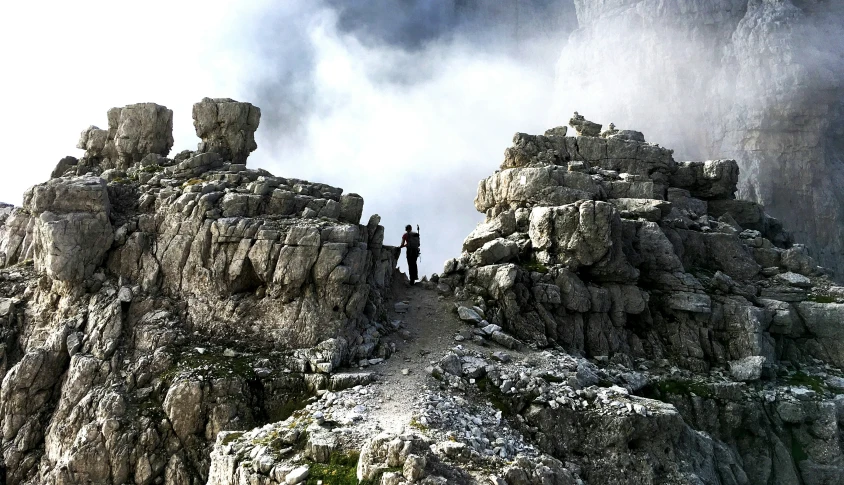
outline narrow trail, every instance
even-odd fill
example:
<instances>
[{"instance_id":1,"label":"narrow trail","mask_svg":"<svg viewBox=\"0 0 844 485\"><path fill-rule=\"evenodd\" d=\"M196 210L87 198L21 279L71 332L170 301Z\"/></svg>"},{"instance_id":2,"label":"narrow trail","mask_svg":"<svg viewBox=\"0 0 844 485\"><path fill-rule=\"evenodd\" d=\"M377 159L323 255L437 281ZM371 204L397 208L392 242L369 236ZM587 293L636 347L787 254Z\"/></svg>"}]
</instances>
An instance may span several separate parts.
<instances>
[{"instance_id":1,"label":"narrow trail","mask_svg":"<svg viewBox=\"0 0 844 485\"><path fill-rule=\"evenodd\" d=\"M395 343L396 351L389 359L375 367L379 378L374 394L379 401L379 408L372 410L371 417L383 431L402 433L404 426L410 422L414 412L414 406L426 386L426 380L430 378L425 369L456 344L454 338L458 331L470 328L462 323L450 309L454 303L448 300L440 300L436 291L432 289L425 289L419 284L411 287L398 280L393 287L394 300L390 305L389 316L390 320L400 320L404 323L399 331L385 337L385 341ZM396 312L394 303L407 302L407 312Z\"/></svg>"}]
</instances>

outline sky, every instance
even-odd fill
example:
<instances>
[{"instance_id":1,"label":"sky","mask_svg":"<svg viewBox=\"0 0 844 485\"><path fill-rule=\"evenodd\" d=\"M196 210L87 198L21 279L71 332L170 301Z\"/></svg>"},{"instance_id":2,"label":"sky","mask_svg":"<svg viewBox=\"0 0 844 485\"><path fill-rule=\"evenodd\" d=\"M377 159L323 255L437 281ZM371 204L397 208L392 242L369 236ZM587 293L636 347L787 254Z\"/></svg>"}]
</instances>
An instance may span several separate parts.
<instances>
[{"instance_id":1,"label":"sky","mask_svg":"<svg viewBox=\"0 0 844 485\"><path fill-rule=\"evenodd\" d=\"M174 153L197 146L191 118L191 105L205 97L228 97L253 103L263 111L256 139L259 147L248 159L248 167L268 169L272 174L330 184L361 195L365 201L363 223L378 212L386 229L387 244L398 244L405 224L419 225L422 244L420 274L440 273L444 260L459 256L462 241L483 217L472 206L478 181L496 171L515 132L540 133L569 119L552 109L555 60L576 22L570 0L521 0L506 3L490 0L391 0L179 1L113 2L84 0L76 2L18 2L2 7L0 18L0 61L5 97L0 126L6 159L4 175L0 180L0 200L20 205L25 188L46 181L58 160L67 155L82 156L76 145L81 131L91 124L105 128L108 108L152 101L174 110Z\"/></svg>"}]
</instances>

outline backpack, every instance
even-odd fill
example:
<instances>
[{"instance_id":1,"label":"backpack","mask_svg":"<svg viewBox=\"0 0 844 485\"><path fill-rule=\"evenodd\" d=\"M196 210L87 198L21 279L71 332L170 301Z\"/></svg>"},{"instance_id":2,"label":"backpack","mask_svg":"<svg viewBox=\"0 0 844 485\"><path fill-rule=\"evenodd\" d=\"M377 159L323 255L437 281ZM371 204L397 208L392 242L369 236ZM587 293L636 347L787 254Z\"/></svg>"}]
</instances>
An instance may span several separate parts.
<instances>
[{"instance_id":1,"label":"backpack","mask_svg":"<svg viewBox=\"0 0 844 485\"><path fill-rule=\"evenodd\" d=\"M420 248L420 235L416 232L412 232L408 235L407 244L408 249L418 251Z\"/></svg>"}]
</instances>

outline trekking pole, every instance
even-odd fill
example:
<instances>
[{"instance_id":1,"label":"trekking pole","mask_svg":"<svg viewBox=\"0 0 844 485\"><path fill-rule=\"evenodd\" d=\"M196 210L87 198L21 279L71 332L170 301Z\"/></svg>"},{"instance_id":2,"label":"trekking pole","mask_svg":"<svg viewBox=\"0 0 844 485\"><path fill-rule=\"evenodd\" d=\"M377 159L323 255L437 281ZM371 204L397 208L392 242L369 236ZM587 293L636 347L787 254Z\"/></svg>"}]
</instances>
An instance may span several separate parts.
<instances>
[{"instance_id":1,"label":"trekking pole","mask_svg":"<svg viewBox=\"0 0 844 485\"><path fill-rule=\"evenodd\" d=\"M417 234L420 234L420 231L419 224L417 224ZM420 247L419 254L419 260L421 263L421 249Z\"/></svg>"}]
</instances>

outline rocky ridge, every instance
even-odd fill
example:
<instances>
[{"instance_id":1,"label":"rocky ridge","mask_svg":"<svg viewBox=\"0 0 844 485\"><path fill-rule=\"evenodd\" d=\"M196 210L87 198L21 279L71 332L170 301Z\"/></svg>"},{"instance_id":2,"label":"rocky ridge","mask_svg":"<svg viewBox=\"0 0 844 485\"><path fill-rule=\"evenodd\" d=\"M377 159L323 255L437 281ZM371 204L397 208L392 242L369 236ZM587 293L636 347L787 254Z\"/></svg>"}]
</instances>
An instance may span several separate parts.
<instances>
[{"instance_id":1,"label":"rocky ridge","mask_svg":"<svg viewBox=\"0 0 844 485\"><path fill-rule=\"evenodd\" d=\"M406 290L394 272L398 250L384 245L377 215L360 225L362 198L325 185L276 176L238 164L253 149L259 111L248 103L206 98L194 110L200 149L175 155L127 148L167 146L167 108L143 105L119 109L115 131L102 130L103 148L116 146L119 132L138 140L58 162L53 179L26 192L24 208L0 207L0 316L4 316L0 398L4 483L262 484L333 483L486 483L518 485L603 483L828 484L844 477L844 347L841 328L844 294L798 243L758 204L734 198L740 174L735 160L675 162L671 150L646 142L643 133L597 124L576 113L570 121L578 136L559 126L541 135L516 134L499 170L479 183L475 207L487 217L465 240L461 256L446 262L443 273Z\"/></svg>"},{"instance_id":2,"label":"rocky ridge","mask_svg":"<svg viewBox=\"0 0 844 485\"><path fill-rule=\"evenodd\" d=\"M210 484L350 483L430 483L559 484L601 483L836 484L842 474L844 406L840 315L844 295L787 232L756 203L735 199L739 171L735 161L675 162L672 151L646 142L642 132L602 128L577 114L570 120L580 136L568 137L564 126L537 136L517 133L499 171L479 183L475 205L487 218L464 240L464 252L406 302L396 303L391 319L399 333L412 341L411 326L433 323L413 315L414 303L437 291L441 308L464 327L450 330L457 345L432 348L425 378L397 430L383 427L378 414L394 391L390 370L412 357L402 346L389 360L360 361L375 380L352 389L325 392L286 420L244 433L221 433L214 448Z\"/></svg>"},{"instance_id":3,"label":"rocky ridge","mask_svg":"<svg viewBox=\"0 0 844 485\"><path fill-rule=\"evenodd\" d=\"M601 127L577 114L571 121L580 136L567 138L563 127L539 136L517 133L498 172L480 182L474 205L487 217L465 240L462 257L446 262L438 289L470 301L488 316L483 320L463 309L463 317L485 329L491 326L539 348L560 349L598 363L615 363L622 372L604 375L604 387L612 384L653 399L626 401L625 393L586 388L588 404L578 410L578 388L601 383L602 377L583 381L581 374L595 375L595 368L571 368L562 378L562 394L545 395L543 382L513 388L513 379L492 378L493 385L523 398L507 407L524 419L526 431L542 451L562 460L582 457L581 477L600 483L651 483L671 479L686 483L825 483L842 472L840 368L844 363L841 326L844 293L773 218L756 203L735 198L739 173L736 161L674 162L671 151L646 142L640 132L610 129L598 135ZM637 424L619 424L612 409L632 409ZM609 413L594 412L595 398ZM623 435L600 429L642 431Z\"/></svg>"},{"instance_id":4,"label":"rocky ridge","mask_svg":"<svg viewBox=\"0 0 844 485\"><path fill-rule=\"evenodd\" d=\"M383 243L383 230L377 215L360 225L364 199L327 185L279 176L245 167L246 158L253 149L261 110L248 103L206 98L194 106L194 123L200 140L198 151L185 150L168 159L172 141L172 111L149 102L108 110L109 130L90 127L82 133L79 146L86 150L83 158L62 158L49 181L27 190L22 208L3 207L0 246L3 335L0 402L3 483L139 483L206 483L210 449L219 431L245 429L287 416L315 390L357 385L359 381L334 374L341 365L367 357L389 355L390 347L381 345L384 309L398 252Z\"/></svg>"}]
</instances>

